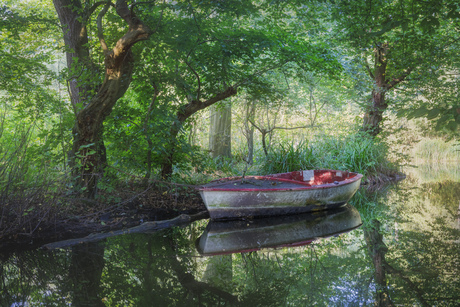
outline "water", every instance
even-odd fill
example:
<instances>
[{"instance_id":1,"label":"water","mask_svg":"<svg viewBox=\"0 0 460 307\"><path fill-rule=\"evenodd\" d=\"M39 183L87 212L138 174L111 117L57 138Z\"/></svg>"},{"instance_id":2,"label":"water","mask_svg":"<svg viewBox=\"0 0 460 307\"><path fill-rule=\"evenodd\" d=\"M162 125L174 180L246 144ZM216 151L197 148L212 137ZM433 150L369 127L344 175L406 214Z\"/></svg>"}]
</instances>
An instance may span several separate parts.
<instances>
[{"instance_id":1,"label":"water","mask_svg":"<svg viewBox=\"0 0 460 307\"><path fill-rule=\"evenodd\" d=\"M455 175L444 180L430 174L434 169L419 168L408 171L410 178L377 192L360 190L351 203L355 207L330 214L281 218L270 223L248 221L231 224L208 224L208 220L198 221L186 227L169 229L152 234L140 234L112 237L102 242L76 246L72 248L52 251L37 250L0 258L0 306L215 306L219 305L258 306L369 306L377 305L422 306L460 306L460 220L458 214L460 203L460 181Z\"/></svg>"}]
</instances>

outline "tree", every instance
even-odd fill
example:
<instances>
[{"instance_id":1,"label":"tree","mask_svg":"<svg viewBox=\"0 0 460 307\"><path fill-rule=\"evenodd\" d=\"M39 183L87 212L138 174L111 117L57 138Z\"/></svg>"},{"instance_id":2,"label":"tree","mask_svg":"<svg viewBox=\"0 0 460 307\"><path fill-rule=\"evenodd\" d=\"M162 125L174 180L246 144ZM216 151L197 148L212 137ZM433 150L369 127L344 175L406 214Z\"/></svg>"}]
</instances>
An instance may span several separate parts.
<instances>
[{"instance_id":1,"label":"tree","mask_svg":"<svg viewBox=\"0 0 460 307\"><path fill-rule=\"evenodd\" d=\"M161 105L168 115L173 114L168 131L156 132L156 137L165 138L163 160L161 164L161 177L166 178L171 176L180 146L178 139L186 123L195 113L223 100L236 95L238 90L256 87L267 81L262 79L264 74L289 62L296 62L313 70L337 70L337 63L329 53L324 43L319 43L302 34L291 24L278 21L284 18L291 20L298 18L290 7L279 10L280 6L265 2L255 3L237 0L221 3L213 2L207 3L196 1L166 3L160 30L154 41L149 41L140 54L143 68L138 71L143 75L134 79L142 83L146 78L158 87L162 101ZM141 17L152 28L159 23L146 9ZM151 89L145 88L145 93L152 93Z\"/></svg>"},{"instance_id":2,"label":"tree","mask_svg":"<svg viewBox=\"0 0 460 307\"><path fill-rule=\"evenodd\" d=\"M74 174L79 176L78 183L85 191L87 196L94 197L96 192L97 177L102 173L106 160L105 148L102 137L104 120L109 114L119 98L123 96L129 86L133 72L133 62L132 47L140 41L148 39L152 32L136 15L137 3L133 3L130 8L125 0L117 0L115 4L109 1L93 3L89 1L83 3L79 0L53 0L62 28L66 49L68 73L68 84L70 91L71 102L75 113L75 124L73 130L74 137L72 154ZM91 46L91 34L97 34L100 49L97 53ZM94 15L98 11L96 22L97 33L92 33L88 29L90 25L94 25ZM116 9L104 23L104 19L111 9ZM127 27L124 33L118 33L117 28Z\"/></svg>"},{"instance_id":3,"label":"tree","mask_svg":"<svg viewBox=\"0 0 460 307\"><path fill-rule=\"evenodd\" d=\"M432 66L441 67L446 64L445 49L450 43L446 38L453 29L448 30L448 20L460 18L457 1L420 1L408 0L406 1L338 1L334 9L333 18L338 24L337 33L344 33L340 36L346 43L342 45L345 49L349 47L351 52L360 56L362 63L373 83L369 102L365 108L363 122L363 130L375 136L381 131L380 124L383 118L383 114L392 102L387 99L388 95L401 87L411 86L411 77L416 71L423 75L428 74Z\"/></svg>"},{"instance_id":4,"label":"tree","mask_svg":"<svg viewBox=\"0 0 460 307\"><path fill-rule=\"evenodd\" d=\"M231 158L231 121L232 117L231 108L231 102L224 102L223 104L211 106L210 111L210 116L209 145L209 149L213 158L222 157Z\"/></svg>"}]
</instances>

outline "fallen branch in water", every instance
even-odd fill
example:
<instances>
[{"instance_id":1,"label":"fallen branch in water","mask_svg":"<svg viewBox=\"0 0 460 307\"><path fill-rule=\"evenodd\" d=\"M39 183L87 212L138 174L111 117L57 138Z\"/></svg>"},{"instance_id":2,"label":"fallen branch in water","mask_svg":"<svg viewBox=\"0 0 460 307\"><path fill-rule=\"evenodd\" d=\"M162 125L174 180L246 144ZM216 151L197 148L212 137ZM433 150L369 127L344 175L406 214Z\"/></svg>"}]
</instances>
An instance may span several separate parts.
<instances>
[{"instance_id":1,"label":"fallen branch in water","mask_svg":"<svg viewBox=\"0 0 460 307\"><path fill-rule=\"evenodd\" d=\"M87 243L99 241L107 238L116 236L120 235L136 233L150 233L164 229L187 224L191 223L191 222L209 217L209 213L207 211L203 211L196 214L190 215L182 214L170 220L146 222L140 225L131 228L108 232L106 233L94 233L82 238L72 239L50 243L43 246L40 248L50 250L60 248L65 248L73 246L79 244L83 243Z\"/></svg>"}]
</instances>

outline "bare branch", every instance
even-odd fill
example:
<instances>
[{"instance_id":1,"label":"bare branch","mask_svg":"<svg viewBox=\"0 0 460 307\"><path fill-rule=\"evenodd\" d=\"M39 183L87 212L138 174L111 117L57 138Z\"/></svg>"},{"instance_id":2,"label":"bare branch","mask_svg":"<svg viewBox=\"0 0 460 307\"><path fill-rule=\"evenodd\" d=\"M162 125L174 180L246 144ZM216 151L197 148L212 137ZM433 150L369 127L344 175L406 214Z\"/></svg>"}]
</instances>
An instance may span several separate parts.
<instances>
[{"instance_id":1,"label":"bare branch","mask_svg":"<svg viewBox=\"0 0 460 307\"><path fill-rule=\"evenodd\" d=\"M201 92L201 81L200 77L196 71L192 67L188 61L186 60L185 62L195 76L197 80L198 84L197 92L197 96L196 99L199 100L200 100Z\"/></svg>"},{"instance_id":2,"label":"bare branch","mask_svg":"<svg viewBox=\"0 0 460 307\"><path fill-rule=\"evenodd\" d=\"M365 66L366 67L368 74L369 72L369 75L373 81L375 79L374 75L371 70L366 58L364 56Z\"/></svg>"},{"instance_id":3,"label":"bare branch","mask_svg":"<svg viewBox=\"0 0 460 307\"><path fill-rule=\"evenodd\" d=\"M96 2L91 8L90 7L86 15L86 20L90 19L89 18L95 11L98 7L105 4L106 5L111 5L109 6L115 7L115 5L110 1L98 1L100 2Z\"/></svg>"},{"instance_id":4,"label":"bare branch","mask_svg":"<svg viewBox=\"0 0 460 307\"><path fill-rule=\"evenodd\" d=\"M404 81L407 76L413 71L413 67L409 67L406 71L397 78L392 78L394 79L390 82L385 83L387 84L386 88L387 90L392 88L394 87L401 82Z\"/></svg>"},{"instance_id":5,"label":"bare branch","mask_svg":"<svg viewBox=\"0 0 460 307\"><path fill-rule=\"evenodd\" d=\"M274 127L272 130L276 129L289 130L301 129L310 128L319 127L321 126L308 125L307 126L291 127Z\"/></svg>"},{"instance_id":6,"label":"bare branch","mask_svg":"<svg viewBox=\"0 0 460 307\"><path fill-rule=\"evenodd\" d=\"M283 66L290 61L284 61L284 62L276 64L261 70L253 74L252 75L252 76L256 76L261 75L269 71ZM247 82L250 79L248 78L245 79L240 81L233 85L234 88L236 88Z\"/></svg>"},{"instance_id":7,"label":"bare branch","mask_svg":"<svg viewBox=\"0 0 460 307\"><path fill-rule=\"evenodd\" d=\"M248 117L248 120L251 124L252 125L258 130L262 133L262 129L255 124L252 120L253 119L249 119Z\"/></svg>"},{"instance_id":8,"label":"bare branch","mask_svg":"<svg viewBox=\"0 0 460 307\"><path fill-rule=\"evenodd\" d=\"M104 55L107 55L109 51L106 43L104 37L103 31L102 20L104 16L107 12L111 4L112 3L108 2L106 4L99 14L98 13L97 22L98 36L101 47L103 51Z\"/></svg>"},{"instance_id":9,"label":"bare branch","mask_svg":"<svg viewBox=\"0 0 460 307\"><path fill-rule=\"evenodd\" d=\"M145 119L144 124L144 129L147 130L147 124L150 118L151 113L158 97L161 94L156 83L152 81L152 85L154 89L154 94L150 103L148 109Z\"/></svg>"},{"instance_id":10,"label":"bare branch","mask_svg":"<svg viewBox=\"0 0 460 307\"><path fill-rule=\"evenodd\" d=\"M121 118L121 119L130 123L131 123L137 127L140 128L140 126L136 123L129 119L122 117Z\"/></svg>"}]
</instances>

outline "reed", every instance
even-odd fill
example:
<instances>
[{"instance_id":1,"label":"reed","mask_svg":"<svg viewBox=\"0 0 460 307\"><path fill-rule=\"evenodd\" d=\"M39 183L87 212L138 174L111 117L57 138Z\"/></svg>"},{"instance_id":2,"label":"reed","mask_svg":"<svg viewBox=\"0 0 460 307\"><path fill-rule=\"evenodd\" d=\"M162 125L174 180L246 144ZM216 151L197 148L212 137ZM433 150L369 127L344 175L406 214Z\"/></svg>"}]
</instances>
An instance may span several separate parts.
<instances>
[{"instance_id":1,"label":"reed","mask_svg":"<svg viewBox=\"0 0 460 307\"><path fill-rule=\"evenodd\" d=\"M388 147L383 143L362 133L358 133L353 135L342 137L333 137L329 136L310 142L290 143L287 145L280 144L273 147L262 166L263 172L267 174L285 172L302 169L330 169L347 170L360 173L364 175L375 175L389 169L395 170L397 168L389 162L386 158L388 151Z\"/></svg>"}]
</instances>

